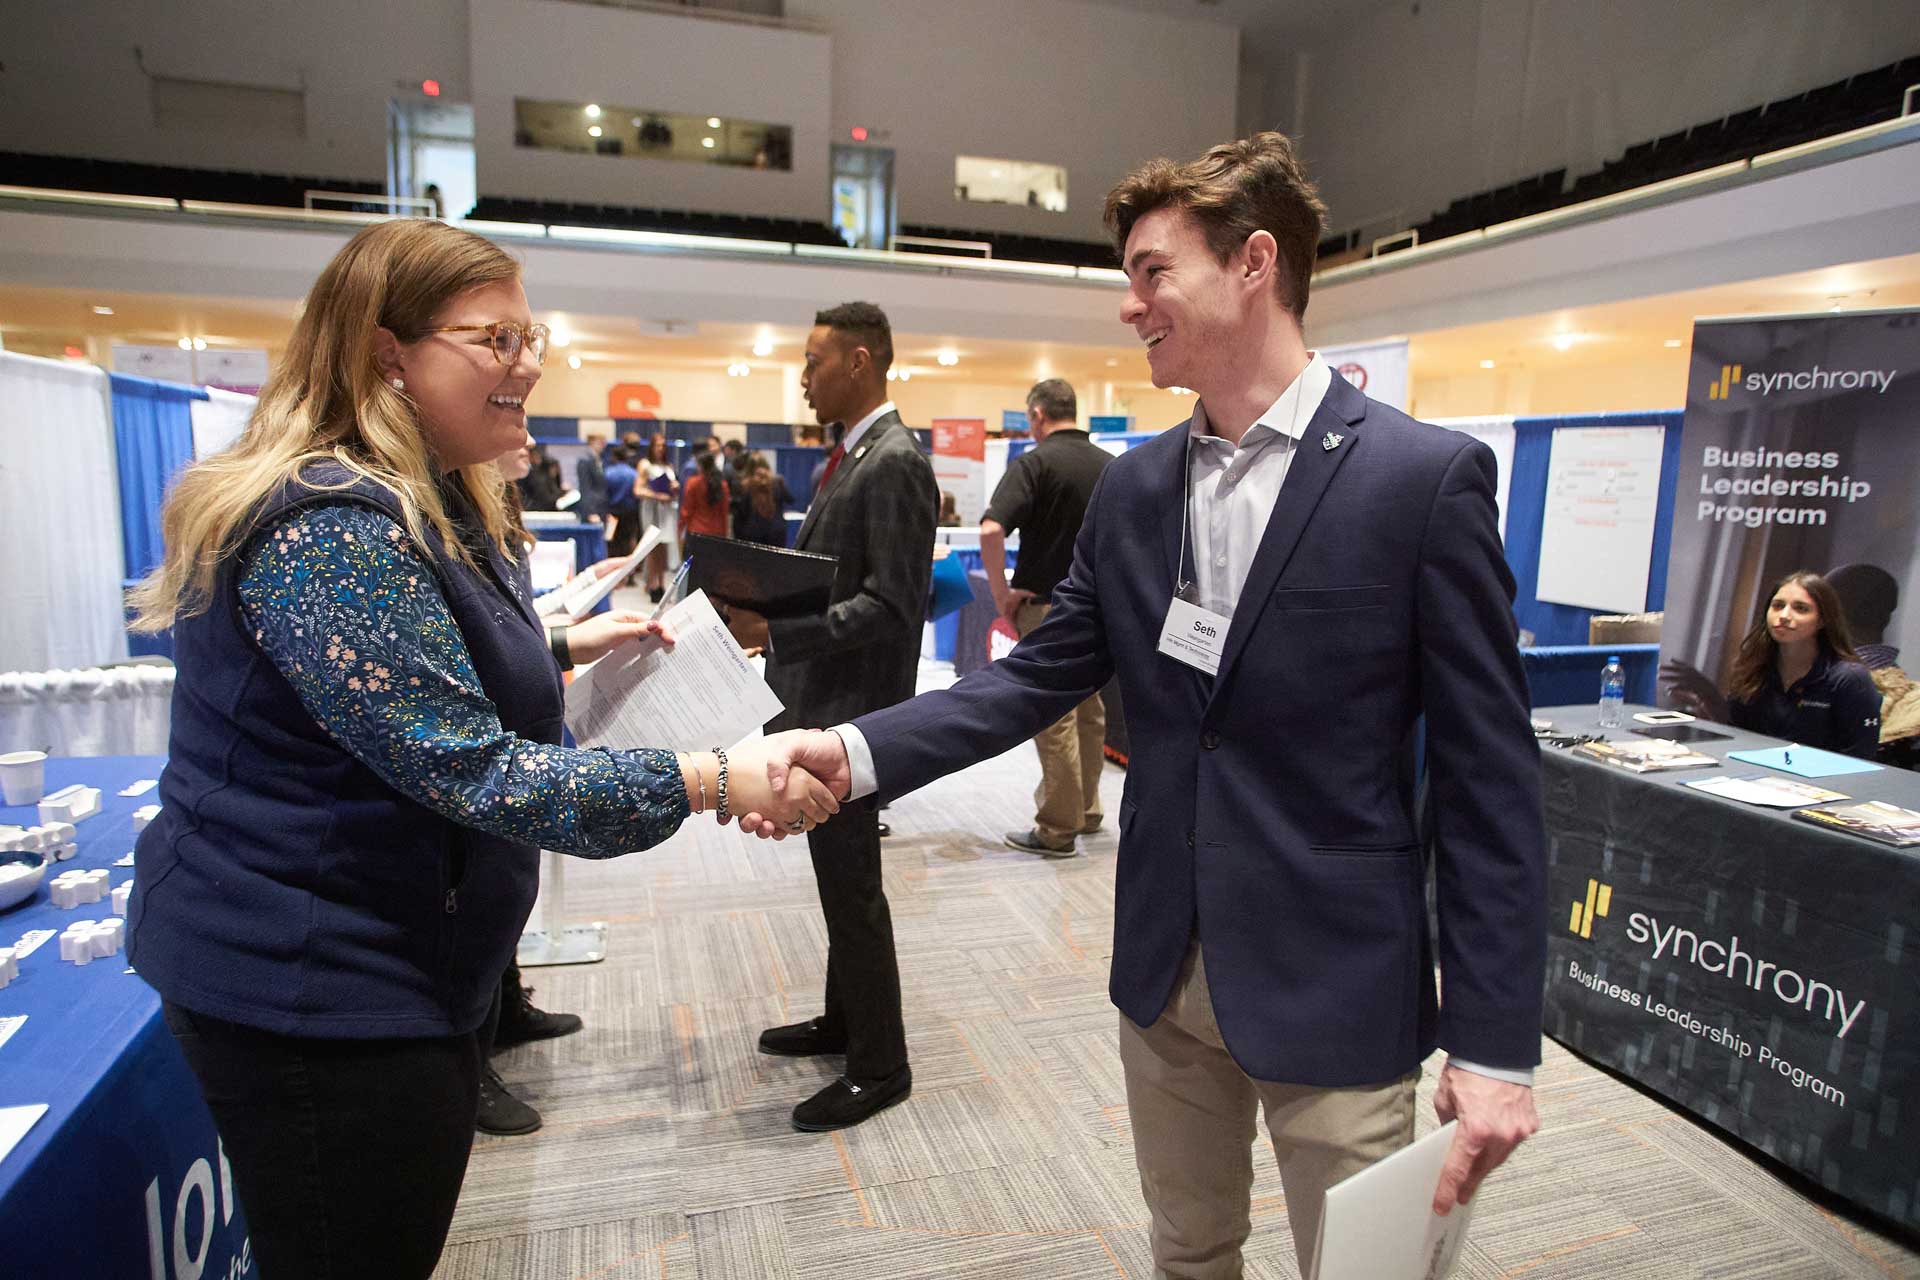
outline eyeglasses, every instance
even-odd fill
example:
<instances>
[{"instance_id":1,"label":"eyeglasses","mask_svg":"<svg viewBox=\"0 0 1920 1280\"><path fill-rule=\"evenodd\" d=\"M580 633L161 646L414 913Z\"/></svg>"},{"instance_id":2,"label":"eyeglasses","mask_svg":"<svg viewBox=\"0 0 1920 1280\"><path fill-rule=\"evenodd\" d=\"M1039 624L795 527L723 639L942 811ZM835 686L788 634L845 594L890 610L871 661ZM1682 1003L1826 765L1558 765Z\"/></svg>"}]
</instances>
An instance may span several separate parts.
<instances>
[{"instance_id":1,"label":"eyeglasses","mask_svg":"<svg viewBox=\"0 0 1920 1280\"><path fill-rule=\"evenodd\" d=\"M492 323L443 326L426 329L425 333L484 331L489 335L491 348L498 363L509 366L515 363L523 345L531 352L537 364L543 365L550 337L549 327L539 322L525 327L511 321L497 321Z\"/></svg>"}]
</instances>

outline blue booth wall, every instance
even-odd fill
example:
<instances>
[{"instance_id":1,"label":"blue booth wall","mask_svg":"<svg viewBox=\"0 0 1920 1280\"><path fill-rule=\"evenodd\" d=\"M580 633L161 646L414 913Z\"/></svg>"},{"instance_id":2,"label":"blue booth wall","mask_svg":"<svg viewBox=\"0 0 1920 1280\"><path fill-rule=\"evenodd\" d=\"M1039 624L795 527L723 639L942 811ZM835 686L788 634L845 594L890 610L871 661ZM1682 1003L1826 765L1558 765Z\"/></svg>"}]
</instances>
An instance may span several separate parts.
<instances>
[{"instance_id":1,"label":"blue booth wall","mask_svg":"<svg viewBox=\"0 0 1920 1280\"><path fill-rule=\"evenodd\" d=\"M1588 644L1590 618L1603 611L1539 600L1536 594L1552 440L1554 430L1655 425L1665 428L1645 611L1660 611L1664 605L1682 434L1682 410L1662 410L1516 419L1505 533L1505 552L1516 581L1515 616L1520 628L1533 633L1533 648L1524 652L1532 702L1535 707L1597 701L1600 672L1609 654L1619 654L1626 669L1629 701L1652 704L1656 701L1657 645L1592 646Z\"/></svg>"}]
</instances>

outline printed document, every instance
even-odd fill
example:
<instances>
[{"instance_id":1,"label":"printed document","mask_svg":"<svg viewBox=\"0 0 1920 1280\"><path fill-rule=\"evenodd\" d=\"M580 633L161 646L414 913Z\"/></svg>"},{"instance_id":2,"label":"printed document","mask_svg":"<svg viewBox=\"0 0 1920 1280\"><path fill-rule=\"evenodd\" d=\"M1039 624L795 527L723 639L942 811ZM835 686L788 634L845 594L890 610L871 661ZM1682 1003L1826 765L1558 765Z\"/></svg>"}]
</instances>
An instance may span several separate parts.
<instances>
[{"instance_id":1,"label":"printed document","mask_svg":"<svg viewBox=\"0 0 1920 1280\"><path fill-rule=\"evenodd\" d=\"M1337 1184L1326 1193L1314 1280L1439 1280L1448 1274L1465 1239L1473 1204L1457 1205L1446 1218L1433 1215L1431 1204L1457 1123L1453 1122Z\"/></svg>"},{"instance_id":2,"label":"printed document","mask_svg":"<svg viewBox=\"0 0 1920 1280\"><path fill-rule=\"evenodd\" d=\"M556 601L540 611L549 616L564 612L569 624L579 623L591 615L600 602L610 595L664 538L658 526L649 526L633 553L619 561L615 568L602 575L595 575L585 565L560 589Z\"/></svg>"},{"instance_id":3,"label":"printed document","mask_svg":"<svg viewBox=\"0 0 1920 1280\"><path fill-rule=\"evenodd\" d=\"M656 747L693 751L729 746L760 732L761 726L784 708L721 621L704 592L696 592L661 619L678 638L671 651L653 637L629 643L577 674L566 695L566 722L580 746L625 749Z\"/></svg>"}]
</instances>

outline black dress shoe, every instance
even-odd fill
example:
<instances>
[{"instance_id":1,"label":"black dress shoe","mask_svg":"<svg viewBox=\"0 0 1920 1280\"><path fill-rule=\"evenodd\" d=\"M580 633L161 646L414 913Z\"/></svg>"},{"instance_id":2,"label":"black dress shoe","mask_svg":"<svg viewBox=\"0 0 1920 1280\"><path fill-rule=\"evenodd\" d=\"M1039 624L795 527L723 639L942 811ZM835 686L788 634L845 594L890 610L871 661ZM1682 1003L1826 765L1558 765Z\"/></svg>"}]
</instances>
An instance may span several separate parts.
<instances>
[{"instance_id":1,"label":"black dress shoe","mask_svg":"<svg viewBox=\"0 0 1920 1280\"><path fill-rule=\"evenodd\" d=\"M524 1043L572 1034L583 1028L582 1018L575 1014L550 1012L539 1009L531 1002L532 988L515 986L511 994L503 991L503 1007L491 1050L496 1053Z\"/></svg>"},{"instance_id":2,"label":"black dress shoe","mask_svg":"<svg viewBox=\"0 0 1920 1280\"><path fill-rule=\"evenodd\" d=\"M821 1028L822 1019L816 1017L802 1022L769 1028L761 1033L758 1043L760 1052L783 1056L810 1056L846 1053L847 1042L844 1034L829 1034Z\"/></svg>"},{"instance_id":3,"label":"black dress shoe","mask_svg":"<svg viewBox=\"0 0 1920 1280\"><path fill-rule=\"evenodd\" d=\"M510 1093L502 1080L491 1067L483 1068L476 1125L480 1132L511 1137L537 1131L542 1125L541 1116L536 1110Z\"/></svg>"},{"instance_id":4,"label":"black dress shoe","mask_svg":"<svg viewBox=\"0 0 1920 1280\"><path fill-rule=\"evenodd\" d=\"M889 824L883 822L878 824L878 835L882 838L889 838L892 834L891 829Z\"/></svg>"},{"instance_id":5,"label":"black dress shoe","mask_svg":"<svg viewBox=\"0 0 1920 1280\"><path fill-rule=\"evenodd\" d=\"M805 1132L822 1132L846 1128L860 1123L878 1112L902 1101L910 1095L912 1079L910 1068L903 1068L880 1080L862 1081L842 1076L794 1109L791 1121L796 1129Z\"/></svg>"}]
</instances>

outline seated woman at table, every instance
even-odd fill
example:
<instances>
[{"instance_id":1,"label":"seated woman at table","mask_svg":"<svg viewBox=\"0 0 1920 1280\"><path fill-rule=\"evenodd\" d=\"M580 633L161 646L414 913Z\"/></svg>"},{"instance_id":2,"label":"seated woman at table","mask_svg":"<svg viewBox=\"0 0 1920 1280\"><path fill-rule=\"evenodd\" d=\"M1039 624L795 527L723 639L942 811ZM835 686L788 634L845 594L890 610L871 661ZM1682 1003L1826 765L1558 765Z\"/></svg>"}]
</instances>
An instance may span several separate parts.
<instances>
[{"instance_id":1,"label":"seated woman at table","mask_svg":"<svg viewBox=\"0 0 1920 1280\"><path fill-rule=\"evenodd\" d=\"M547 333L532 320L515 261L484 239L431 220L392 220L359 232L319 275L240 441L182 474L165 507L166 559L135 594L142 629L173 628L178 672L160 813L138 839L128 950L200 1083L223 1140L263 1275L428 1277L442 1249L472 1143L481 1075L502 976L535 899L540 847L598 859L660 843L692 813L756 812L801 831L832 811L831 795L810 779L772 795L760 747L733 754L561 748L562 682L509 526L497 458L526 438L525 398L539 379ZM572 659L588 660L635 628L613 622L571 632Z\"/></svg>"},{"instance_id":2,"label":"seated woman at table","mask_svg":"<svg viewBox=\"0 0 1920 1280\"><path fill-rule=\"evenodd\" d=\"M1671 683L1671 699L1678 708L1722 723L1817 748L1873 759L1878 743L1882 696L1853 649L1838 596L1822 576L1805 570L1788 574L1774 587L1765 611L1742 641L1724 697L1697 668L1670 661L1661 672Z\"/></svg>"}]
</instances>

